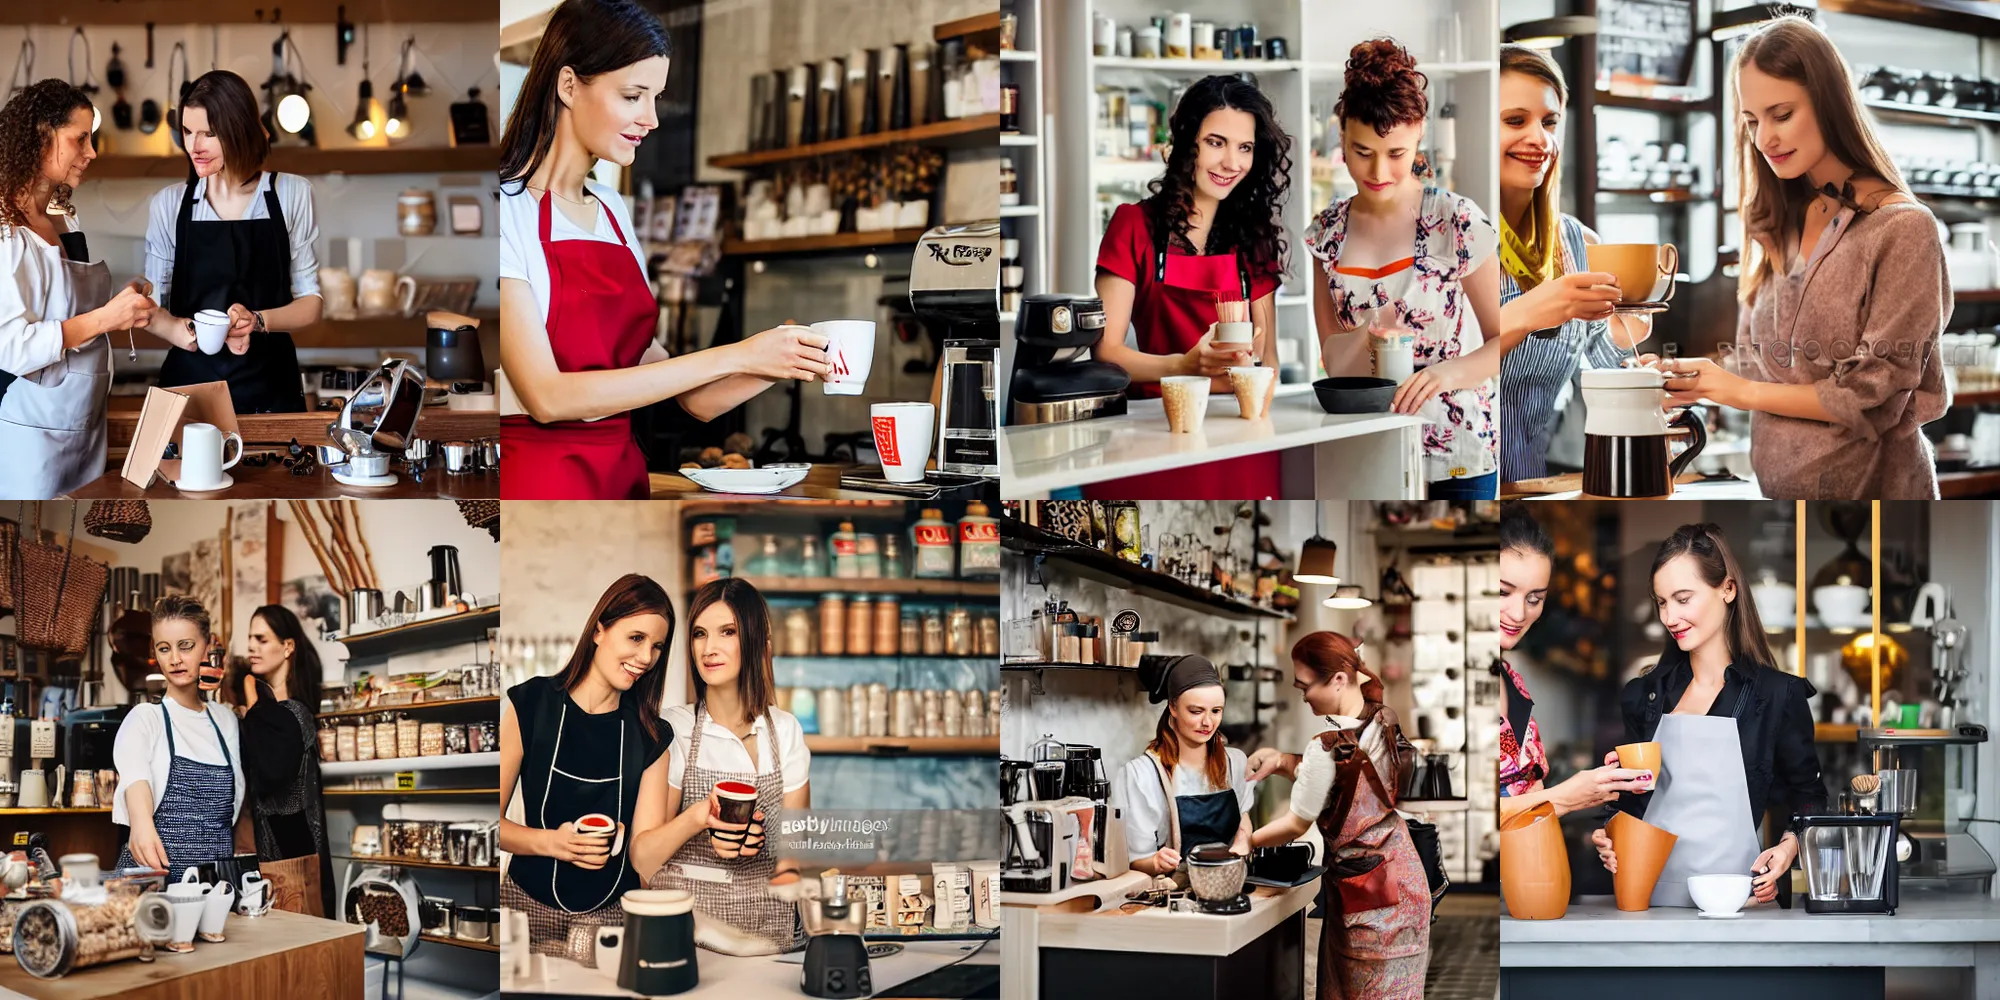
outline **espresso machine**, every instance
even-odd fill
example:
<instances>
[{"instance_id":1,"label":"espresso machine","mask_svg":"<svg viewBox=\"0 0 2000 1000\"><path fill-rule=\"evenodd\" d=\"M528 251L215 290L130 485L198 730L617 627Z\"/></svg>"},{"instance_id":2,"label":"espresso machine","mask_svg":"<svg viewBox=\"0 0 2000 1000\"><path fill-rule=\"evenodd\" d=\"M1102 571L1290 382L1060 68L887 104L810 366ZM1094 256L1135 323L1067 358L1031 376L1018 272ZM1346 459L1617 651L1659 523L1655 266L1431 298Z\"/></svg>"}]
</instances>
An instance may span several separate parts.
<instances>
[{"instance_id":1,"label":"espresso machine","mask_svg":"<svg viewBox=\"0 0 2000 1000\"><path fill-rule=\"evenodd\" d=\"M997 221L934 227L918 240L910 274L911 309L935 333L941 335L941 394L938 402L935 459L943 476L996 480L999 476L995 382L999 329L1000 228Z\"/></svg>"},{"instance_id":2,"label":"espresso machine","mask_svg":"<svg viewBox=\"0 0 2000 1000\"><path fill-rule=\"evenodd\" d=\"M1129 376L1121 367L1093 359L1093 349L1106 332L1106 316L1102 300L1094 296L1040 294L1024 297L1016 326L1014 354L1008 389L1008 408L1010 425L1050 424L1125 414Z\"/></svg>"},{"instance_id":3,"label":"espresso machine","mask_svg":"<svg viewBox=\"0 0 2000 1000\"><path fill-rule=\"evenodd\" d=\"M1877 791L1859 799L1862 810L1900 817L1893 851L1900 880L1959 891L1987 893L1996 870L1995 861L1969 832L1977 801L1976 748L1988 738L1985 726L1963 722L1949 730L1933 731L1862 729L1856 739L1872 764L1877 781Z\"/></svg>"},{"instance_id":4,"label":"espresso machine","mask_svg":"<svg viewBox=\"0 0 2000 1000\"><path fill-rule=\"evenodd\" d=\"M1067 796L1088 799L1094 804L1093 823L1091 835L1093 858L1100 860L1106 859L1107 819L1110 811L1108 805L1110 783L1104 770L1100 747L1078 744L1066 744L1069 755L1065 776L1065 792Z\"/></svg>"}]
</instances>

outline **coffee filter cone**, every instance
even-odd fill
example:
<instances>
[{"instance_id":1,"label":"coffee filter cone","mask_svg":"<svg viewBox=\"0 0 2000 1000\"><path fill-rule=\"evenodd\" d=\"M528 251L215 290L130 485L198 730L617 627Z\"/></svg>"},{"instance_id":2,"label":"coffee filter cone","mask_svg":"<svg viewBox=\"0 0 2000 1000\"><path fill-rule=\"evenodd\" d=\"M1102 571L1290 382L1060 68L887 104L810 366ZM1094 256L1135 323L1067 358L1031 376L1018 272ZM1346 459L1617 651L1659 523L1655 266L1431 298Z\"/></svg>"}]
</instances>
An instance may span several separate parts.
<instances>
[{"instance_id":1,"label":"coffee filter cone","mask_svg":"<svg viewBox=\"0 0 2000 1000\"><path fill-rule=\"evenodd\" d=\"M1505 820L1501 828L1501 877L1504 901L1511 917L1526 920L1559 919L1565 915L1571 888L1571 876L1565 843L1552 805L1543 803Z\"/></svg>"},{"instance_id":2,"label":"coffee filter cone","mask_svg":"<svg viewBox=\"0 0 2000 1000\"><path fill-rule=\"evenodd\" d=\"M1616 854L1618 870L1614 875L1614 888L1617 908L1627 911L1643 911L1649 908L1651 894L1679 837L1621 811L1613 817L1606 828Z\"/></svg>"}]
</instances>

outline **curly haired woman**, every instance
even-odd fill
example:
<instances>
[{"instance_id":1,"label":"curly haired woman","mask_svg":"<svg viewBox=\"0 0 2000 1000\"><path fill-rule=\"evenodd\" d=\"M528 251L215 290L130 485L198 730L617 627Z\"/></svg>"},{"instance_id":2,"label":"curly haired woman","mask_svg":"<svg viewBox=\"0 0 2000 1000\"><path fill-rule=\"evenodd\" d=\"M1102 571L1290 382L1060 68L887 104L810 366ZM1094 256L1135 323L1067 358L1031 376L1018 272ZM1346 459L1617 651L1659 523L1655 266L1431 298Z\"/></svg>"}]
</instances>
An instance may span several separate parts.
<instances>
[{"instance_id":1,"label":"curly haired woman","mask_svg":"<svg viewBox=\"0 0 2000 1000\"><path fill-rule=\"evenodd\" d=\"M1230 394L1227 367L1274 362L1275 295L1286 266L1286 244L1279 216L1289 188L1291 138L1281 128L1269 99L1253 84L1231 75L1202 78L1184 93L1169 119L1170 143L1164 174L1153 181L1151 196L1116 208L1098 249L1096 289L1105 306L1106 334L1096 349L1096 358L1120 366L1131 376L1134 395L1158 396L1161 378L1180 375L1209 376L1214 394ZM1276 497L1279 490L1279 455L1270 453L1096 484L1085 490L1091 497L1200 499ZM1249 345L1214 343L1218 298L1244 301L1255 332ZM1135 343L1125 342L1129 326Z\"/></svg>"},{"instance_id":2,"label":"curly haired woman","mask_svg":"<svg viewBox=\"0 0 2000 1000\"><path fill-rule=\"evenodd\" d=\"M0 359L0 498L45 500L78 488L104 472L107 450L106 409L111 378L109 332L147 325L155 309L143 282L136 281L115 293L108 265L91 259L69 196L96 155L92 142L93 108L86 94L64 80L46 79L24 89L0 108L0 274Z\"/></svg>"}]
</instances>

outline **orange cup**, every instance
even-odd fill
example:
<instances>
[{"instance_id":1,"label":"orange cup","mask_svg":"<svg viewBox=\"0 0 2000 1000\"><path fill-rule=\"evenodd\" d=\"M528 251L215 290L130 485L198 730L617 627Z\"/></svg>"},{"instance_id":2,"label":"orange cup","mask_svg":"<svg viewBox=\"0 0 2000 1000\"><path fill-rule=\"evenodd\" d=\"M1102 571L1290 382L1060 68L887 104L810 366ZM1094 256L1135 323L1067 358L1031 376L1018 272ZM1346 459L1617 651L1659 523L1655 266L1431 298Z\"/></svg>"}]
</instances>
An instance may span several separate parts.
<instances>
[{"instance_id":1,"label":"orange cup","mask_svg":"<svg viewBox=\"0 0 2000 1000\"><path fill-rule=\"evenodd\" d=\"M1504 900L1511 917L1524 920L1558 919L1564 916L1570 898L1571 876L1566 848L1558 821L1551 804L1543 803L1503 821L1501 832L1501 876Z\"/></svg>"},{"instance_id":2,"label":"orange cup","mask_svg":"<svg viewBox=\"0 0 2000 1000\"><path fill-rule=\"evenodd\" d=\"M1661 744L1657 742L1641 742L1621 745L1615 749L1618 759L1618 766L1623 768L1649 771L1657 782L1662 762L1662 753Z\"/></svg>"},{"instance_id":3,"label":"orange cup","mask_svg":"<svg viewBox=\"0 0 2000 1000\"><path fill-rule=\"evenodd\" d=\"M1644 911L1650 908L1650 896L1678 837L1627 813L1618 812L1606 826L1616 855L1618 869L1614 876L1614 888L1617 908L1627 911Z\"/></svg>"}]
</instances>

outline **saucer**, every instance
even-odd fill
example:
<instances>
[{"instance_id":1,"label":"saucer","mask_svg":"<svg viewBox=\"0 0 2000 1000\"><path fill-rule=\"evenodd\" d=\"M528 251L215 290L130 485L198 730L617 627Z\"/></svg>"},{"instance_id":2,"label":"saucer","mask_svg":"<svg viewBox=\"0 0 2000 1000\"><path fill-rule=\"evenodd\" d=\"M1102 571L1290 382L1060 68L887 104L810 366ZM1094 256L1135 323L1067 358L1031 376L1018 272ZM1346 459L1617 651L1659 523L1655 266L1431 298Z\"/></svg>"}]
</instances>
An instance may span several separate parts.
<instances>
[{"instance_id":1,"label":"saucer","mask_svg":"<svg viewBox=\"0 0 2000 1000\"><path fill-rule=\"evenodd\" d=\"M1625 304L1621 303L1614 308L1614 313L1621 314L1650 314L1664 312L1670 307L1670 303L1666 301L1650 301L1645 302Z\"/></svg>"},{"instance_id":2,"label":"saucer","mask_svg":"<svg viewBox=\"0 0 2000 1000\"><path fill-rule=\"evenodd\" d=\"M177 491L184 493L203 493L216 492L228 489L234 485L233 477L226 472L221 475L221 482L212 485L196 486L189 484L184 481L178 481L173 484Z\"/></svg>"},{"instance_id":3,"label":"saucer","mask_svg":"<svg viewBox=\"0 0 2000 1000\"><path fill-rule=\"evenodd\" d=\"M1713 913L1703 912L1698 910L1698 917L1708 919L1737 919L1743 917L1743 911L1740 910L1732 913Z\"/></svg>"},{"instance_id":4,"label":"saucer","mask_svg":"<svg viewBox=\"0 0 2000 1000\"><path fill-rule=\"evenodd\" d=\"M392 486L399 482L399 477L393 473L387 473L374 477L356 476L336 471L332 471L333 478L338 482L344 485L363 488Z\"/></svg>"}]
</instances>

